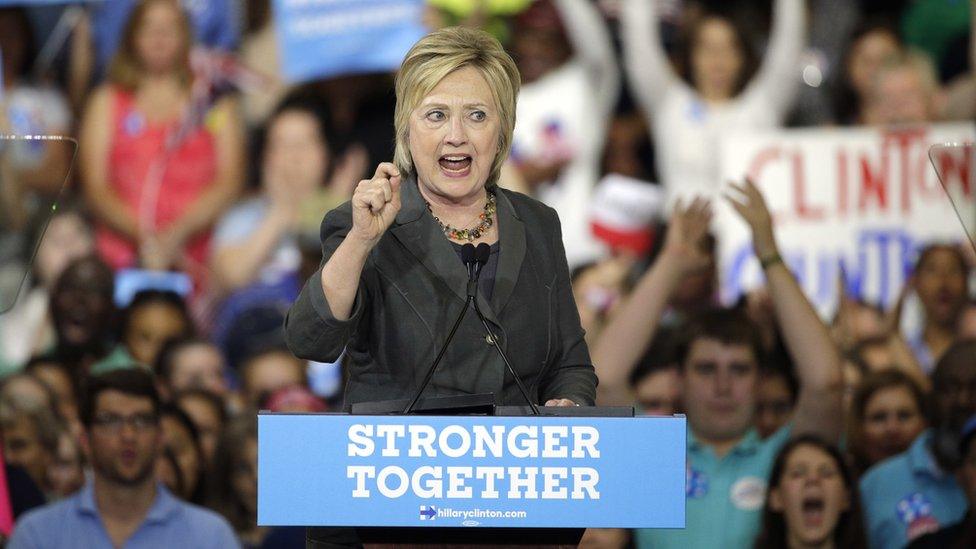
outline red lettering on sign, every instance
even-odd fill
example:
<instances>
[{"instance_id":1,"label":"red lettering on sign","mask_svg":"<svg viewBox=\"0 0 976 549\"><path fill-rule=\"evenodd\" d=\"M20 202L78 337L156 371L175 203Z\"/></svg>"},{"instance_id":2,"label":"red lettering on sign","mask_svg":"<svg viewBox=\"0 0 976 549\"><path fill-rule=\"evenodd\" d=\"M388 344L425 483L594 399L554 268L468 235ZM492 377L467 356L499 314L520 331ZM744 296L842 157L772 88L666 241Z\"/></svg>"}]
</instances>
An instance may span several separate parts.
<instances>
[{"instance_id":1,"label":"red lettering on sign","mask_svg":"<svg viewBox=\"0 0 976 549\"><path fill-rule=\"evenodd\" d=\"M796 217L802 220L816 221L821 220L825 217L824 208L820 206L812 206L807 202L806 189L806 183L804 171L804 161L802 151L798 150L792 154L793 182L793 207Z\"/></svg>"},{"instance_id":2,"label":"red lettering on sign","mask_svg":"<svg viewBox=\"0 0 976 549\"><path fill-rule=\"evenodd\" d=\"M858 205L859 212L862 213L867 209L869 201L872 197L882 211L887 211L888 170L887 153L885 149L882 153L880 166L876 168L872 168L870 161L866 156L862 156L859 160L861 177Z\"/></svg>"}]
</instances>

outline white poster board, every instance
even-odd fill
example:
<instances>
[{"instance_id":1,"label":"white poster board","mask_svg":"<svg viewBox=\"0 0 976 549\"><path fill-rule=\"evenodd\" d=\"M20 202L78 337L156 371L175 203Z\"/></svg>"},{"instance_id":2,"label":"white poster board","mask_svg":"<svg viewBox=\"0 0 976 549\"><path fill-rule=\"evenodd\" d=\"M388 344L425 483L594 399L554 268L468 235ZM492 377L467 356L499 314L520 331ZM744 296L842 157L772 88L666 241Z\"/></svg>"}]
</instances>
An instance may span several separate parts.
<instances>
[{"instance_id":1,"label":"white poster board","mask_svg":"<svg viewBox=\"0 0 976 549\"><path fill-rule=\"evenodd\" d=\"M896 299L912 267L918 247L933 241L958 242L966 241L966 233L929 160L928 151L932 144L973 142L976 130L972 124L962 123L885 130L878 128L786 130L728 135L719 149L723 180L741 181L748 174L763 192L772 213L782 255L819 311L826 317L836 307L839 269L843 269L850 293L886 307ZM750 231L725 201L718 200L713 228L718 241L722 302L733 303L741 293L762 283L761 270L752 252ZM973 201L973 167L964 165L965 155L947 155L942 161L955 197Z\"/></svg>"}]
</instances>

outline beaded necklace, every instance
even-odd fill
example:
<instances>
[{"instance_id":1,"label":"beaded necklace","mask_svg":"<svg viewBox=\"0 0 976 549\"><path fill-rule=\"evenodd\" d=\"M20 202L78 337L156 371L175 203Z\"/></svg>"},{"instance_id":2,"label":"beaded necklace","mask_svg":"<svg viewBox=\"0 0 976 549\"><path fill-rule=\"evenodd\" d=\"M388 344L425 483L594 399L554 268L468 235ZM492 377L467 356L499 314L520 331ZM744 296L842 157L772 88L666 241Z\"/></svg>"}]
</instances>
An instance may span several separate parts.
<instances>
[{"instance_id":1,"label":"beaded necklace","mask_svg":"<svg viewBox=\"0 0 976 549\"><path fill-rule=\"evenodd\" d=\"M494 224L494 215L496 211L496 204L495 195L492 191L487 191L487 200L483 211L479 216L479 221L478 225L470 229L458 229L443 223L433 212L430 203L425 200L427 208L444 233L449 239L456 240L465 240L471 242L481 237Z\"/></svg>"}]
</instances>

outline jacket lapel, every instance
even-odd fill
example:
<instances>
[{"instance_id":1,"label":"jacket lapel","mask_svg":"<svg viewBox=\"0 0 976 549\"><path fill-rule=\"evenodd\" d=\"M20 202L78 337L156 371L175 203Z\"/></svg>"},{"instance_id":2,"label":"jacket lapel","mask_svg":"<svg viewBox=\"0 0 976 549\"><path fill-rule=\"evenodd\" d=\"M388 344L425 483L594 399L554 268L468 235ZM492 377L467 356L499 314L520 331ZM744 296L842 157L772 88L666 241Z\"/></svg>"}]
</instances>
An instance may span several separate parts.
<instances>
[{"instance_id":1,"label":"jacket lapel","mask_svg":"<svg viewBox=\"0 0 976 549\"><path fill-rule=\"evenodd\" d=\"M396 239L402 243L408 252L415 256L427 270L442 280L447 287L463 301L466 297L467 272L450 243L444 236L439 227L430 215L424 215L427 211L426 204L420 194L415 180L411 179L401 183L401 209L397 216L394 224L390 230Z\"/></svg>"},{"instance_id":2,"label":"jacket lapel","mask_svg":"<svg viewBox=\"0 0 976 549\"><path fill-rule=\"evenodd\" d=\"M433 274L441 279L448 288L462 301L466 299L467 272L450 242L443 234L439 226L427 212L426 204L419 192L416 181L412 179L403 182L401 186L401 208L390 230L396 239ZM499 189L496 193L497 207L496 212L499 229L500 253L492 297L490 304L479 292L479 305L486 318L500 326L496 312L503 310L514 290L526 250L525 227L505 193Z\"/></svg>"},{"instance_id":3,"label":"jacket lapel","mask_svg":"<svg viewBox=\"0 0 976 549\"><path fill-rule=\"evenodd\" d=\"M526 251L526 239L524 223L518 216L505 191L497 190L496 195L500 245L500 254L491 302L492 308L498 312L503 310L514 290Z\"/></svg>"}]
</instances>

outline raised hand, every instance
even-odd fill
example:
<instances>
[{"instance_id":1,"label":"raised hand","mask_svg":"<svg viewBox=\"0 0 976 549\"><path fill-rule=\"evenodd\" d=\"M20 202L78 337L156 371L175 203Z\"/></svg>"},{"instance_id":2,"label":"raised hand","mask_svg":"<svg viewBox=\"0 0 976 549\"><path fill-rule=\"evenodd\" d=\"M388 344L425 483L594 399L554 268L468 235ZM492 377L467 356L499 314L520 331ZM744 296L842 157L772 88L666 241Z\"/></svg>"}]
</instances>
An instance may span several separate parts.
<instances>
[{"instance_id":1,"label":"raised hand","mask_svg":"<svg viewBox=\"0 0 976 549\"><path fill-rule=\"evenodd\" d=\"M679 199L675 204L668 226L663 252L680 266L682 273L689 274L708 267L711 258L703 243L708 231L712 214L708 200L698 197L693 200L686 208Z\"/></svg>"},{"instance_id":2,"label":"raised hand","mask_svg":"<svg viewBox=\"0 0 976 549\"><path fill-rule=\"evenodd\" d=\"M401 175L398 169L391 163L385 162L378 165L372 179L360 181L352 195L353 226L350 232L350 236L355 236L372 245L376 243L392 223L401 207L400 192Z\"/></svg>"},{"instance_id":3,"label":"raised hand","mask_svg":"<svg viewBox=\"0 0 976 549\"><path fill-rule=\"evenodd\" d=\"M749 226L752 232L754 249L757 257L761 259L769 258L778 254L772 224L772 219L765 201L761 193L751 180L747 179L742 184L730 183L729 189L724 196L735 210Z\"/></svg>"}]
</instances>

